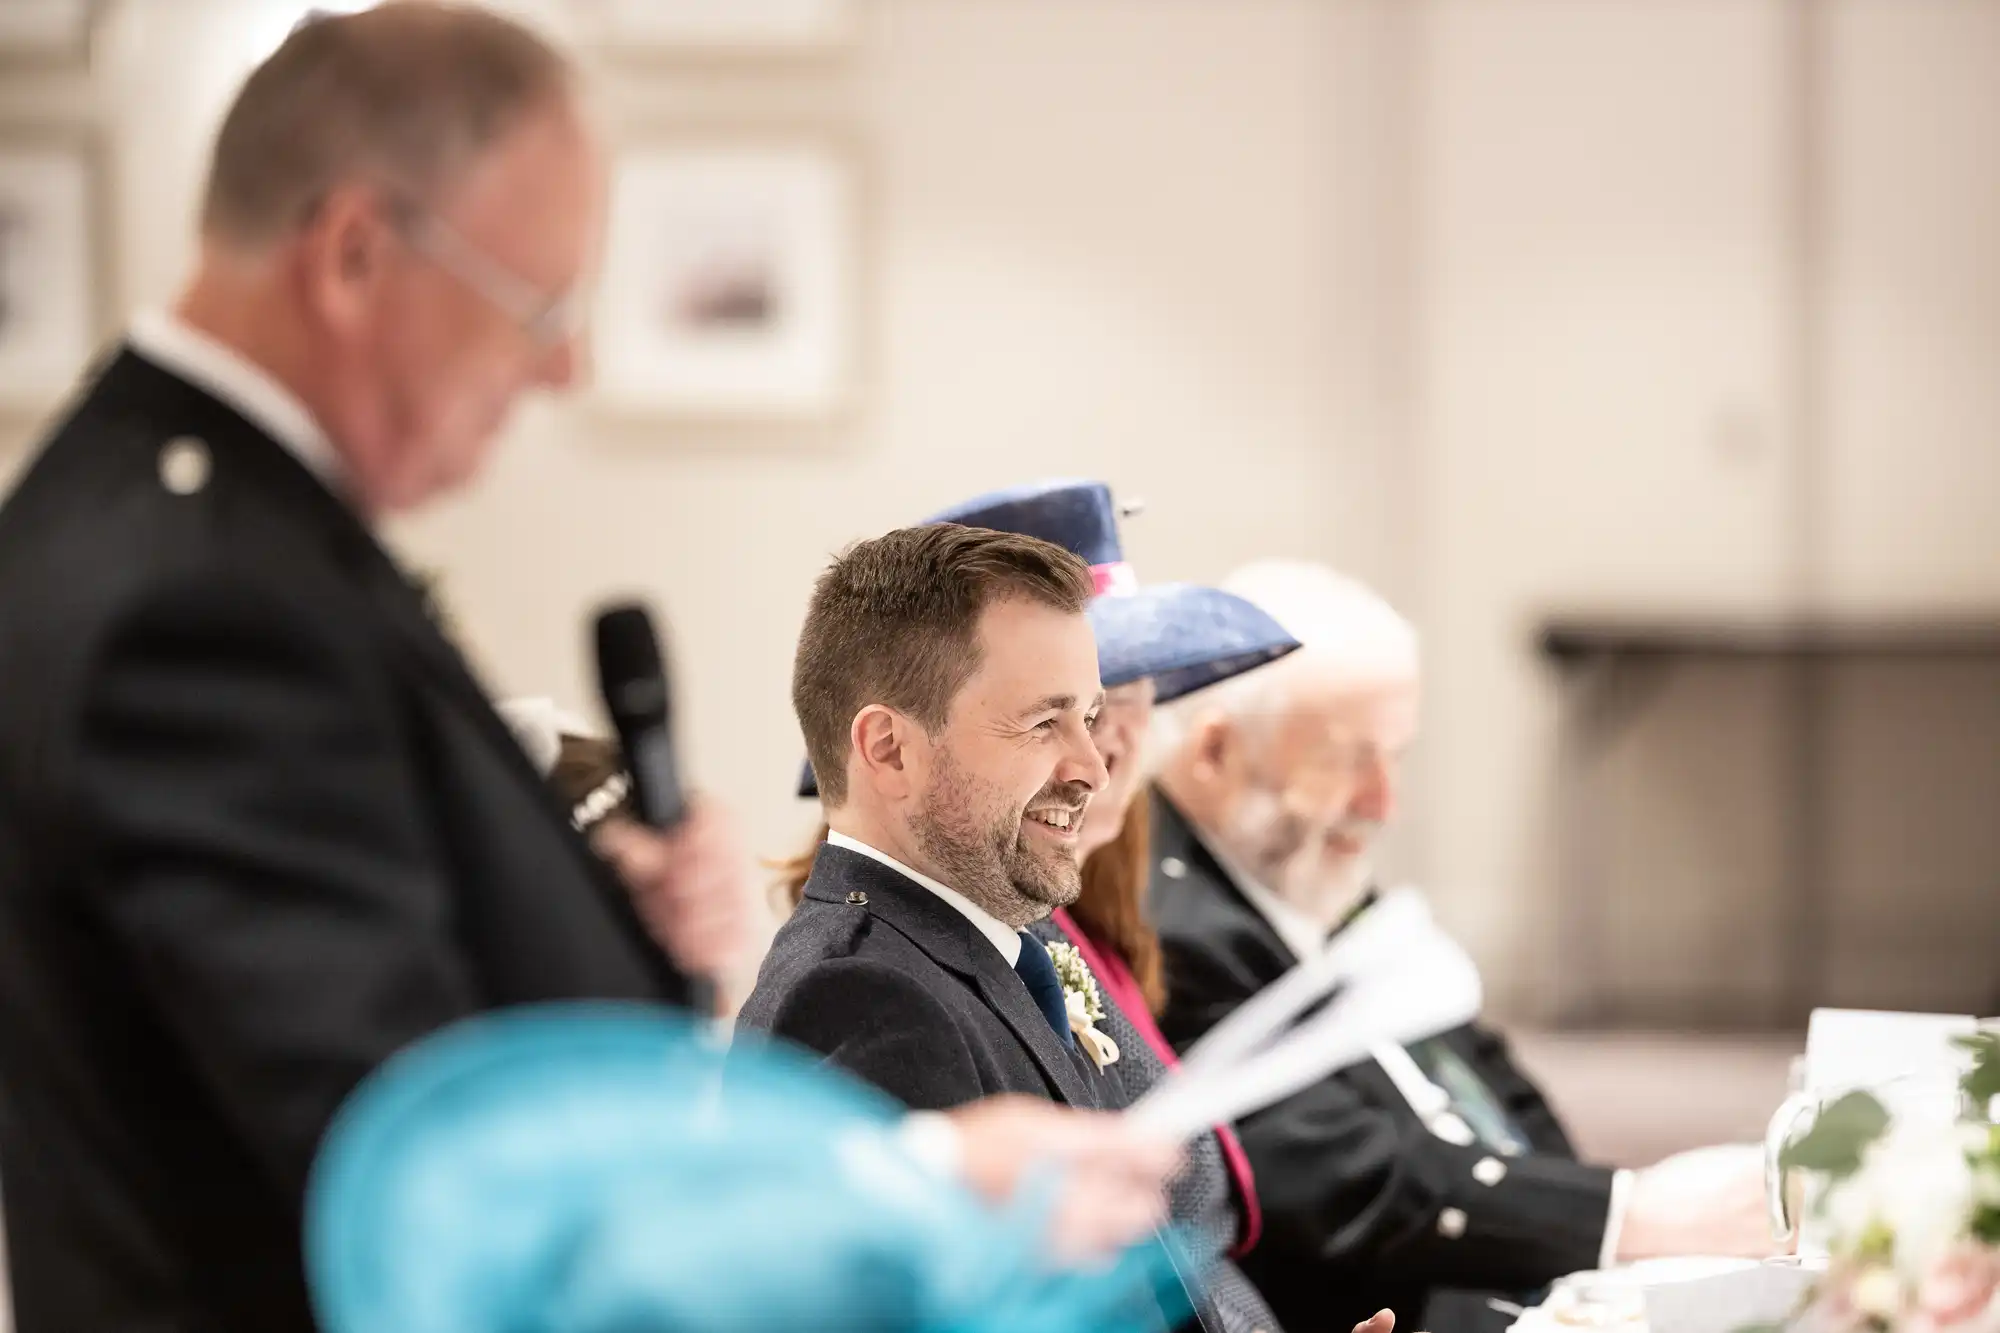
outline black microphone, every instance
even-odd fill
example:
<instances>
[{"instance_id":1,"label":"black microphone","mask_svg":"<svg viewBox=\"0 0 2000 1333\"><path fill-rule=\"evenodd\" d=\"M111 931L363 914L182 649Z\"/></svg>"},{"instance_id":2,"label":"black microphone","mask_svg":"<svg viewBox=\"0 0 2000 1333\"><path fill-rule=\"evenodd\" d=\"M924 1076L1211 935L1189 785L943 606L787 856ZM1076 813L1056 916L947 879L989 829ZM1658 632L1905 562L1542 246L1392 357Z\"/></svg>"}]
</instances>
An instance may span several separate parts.
<instances>
[{"instance_id":1,"label":"black microphone","mask_svg":"<svg viewBox=\"0 0 2000 1333\"><path fill-rule=\"evenodd\" d=\"M658 637L651 616L643 605L627 602L602 610L595 619L595 648L601 695L621 746L632 784L634 804L642 822L657 830L670 831L686 819L687 807L672 739L671 693ZM688 976L688 1007L704 1015L715 1011L714 986L707 978Z\"/></svg>"},{"instance_id":2,"label":"black microphone","mask_svg":"<svg viewBox=\"0 0 2000 1333\"><path fill-rule=\"evenodd\" d=\"M640 816L644 823L663 831L676 827L687 815L672 739L670 693L658 637L650 614L642 604L630 603L607 608L595 618L595 647L601 695L625 755Z\"/></svg>"}]
</instances>

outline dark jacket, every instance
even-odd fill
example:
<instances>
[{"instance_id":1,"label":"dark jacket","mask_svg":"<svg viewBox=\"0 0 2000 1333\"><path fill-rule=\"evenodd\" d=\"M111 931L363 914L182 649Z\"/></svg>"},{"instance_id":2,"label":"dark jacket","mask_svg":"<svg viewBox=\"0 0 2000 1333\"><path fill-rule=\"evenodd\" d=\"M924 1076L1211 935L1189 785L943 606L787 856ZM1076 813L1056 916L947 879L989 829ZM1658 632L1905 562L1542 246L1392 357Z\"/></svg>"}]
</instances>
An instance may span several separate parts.
<instances>
[{"instance_id":1,"label":"dark jacket","mask_svg":"<svg viewBox=\"0 0 2000 1333\"><path fill-rule=\"evenodd\" d=\"M591 855L411 585L353 514L280 445L231 408L129 350L116 354L49 439L0 513L0 1147L17 1324L22 1333L286 1332L311 1328L300 1258L301 1198L323 1128L355 1083L405 1044L459 1018L502 1005L565 998L677 998L682 983L645 935L623 891Z\"/></svg>"},{"instance_id":2,"label":"dark jacket","mask_svg":"<svg viewBox=\"0 0 2000 1333\"><path fill-rule=\"evenodd\" d=\"M1293 1333L1347 1329L1376 1310L1393 1307L1402 1323L1440 1333L1505 1327L1512 1320L1485 1305L1488 1293L1516 1301L1562 1274L1596 1267L1608 1217L1613 1172L1579 1162L1553 1111L1530 1080L1514 1065L1500 1036L1474 1022L1417 1043L1409 1053L1443 1087L1470 1081L1476 1099L1499 1112L1528 1151L1515 1156L1494 1143L1453 1143L1427 1130L1380 1065L1370 1060L1341 1070L1237 1125L1257 1178L1265 1219L1265 1238L1242 1266ZM1179 1050L1299 961L1231 881L1177 809L1155 793L1151 906L1165 955L1169 1002L1161 1027Z\"/></svg>"},{"instance_id":3,"label":"dark jacket","mask_svg":"<svg viewBox=\"0 0 2000 1333\"><path fill-rule=\"evenodd\" d=\"M740 1027L765 1030L809 1048L916 1109L947 1109L1000 1093L1027 1094L1082 1107L1117 1106L1118 1084L1058 1037L1012 967L964 916L927 889L880 862L845 848L822 844L797 909L778 932L738 1021Z\"/></svg>"}]
</instances>

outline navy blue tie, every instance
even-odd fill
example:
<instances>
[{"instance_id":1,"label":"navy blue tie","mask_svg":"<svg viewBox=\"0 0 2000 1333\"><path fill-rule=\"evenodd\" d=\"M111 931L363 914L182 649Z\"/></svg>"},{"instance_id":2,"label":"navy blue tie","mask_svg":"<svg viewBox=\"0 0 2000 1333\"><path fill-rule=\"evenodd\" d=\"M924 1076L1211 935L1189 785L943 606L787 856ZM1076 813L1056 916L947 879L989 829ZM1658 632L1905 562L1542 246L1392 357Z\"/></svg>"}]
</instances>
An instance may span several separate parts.
<instances>
[{"instance_id":1,"label":"navy blue tie","mask_svg":"<svg viewBox=\"0 0 2000 1333\"><path fill-rule=\"evenodd\" d=\"M1014 968L1051 1027L1065 1046L1071 1046L1074 1040L1069 1027L1067 1007L1063 988L1047 949L1039 939L1026 932L1020 932L1022 947Z\"/></svg>"}]
</instances>

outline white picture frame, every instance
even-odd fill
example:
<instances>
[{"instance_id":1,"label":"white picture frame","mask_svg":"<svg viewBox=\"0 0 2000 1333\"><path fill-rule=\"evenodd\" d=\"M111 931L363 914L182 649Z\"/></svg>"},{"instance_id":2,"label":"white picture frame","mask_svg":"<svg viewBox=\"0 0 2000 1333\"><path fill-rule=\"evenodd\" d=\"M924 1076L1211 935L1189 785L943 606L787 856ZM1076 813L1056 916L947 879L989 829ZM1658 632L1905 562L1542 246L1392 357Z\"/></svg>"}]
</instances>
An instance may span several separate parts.
<instances>
[{"instance_id":1,"label":"white picture frame","mask_svg":"<svg viewBox=\"0 0 2000 1333\"><path fill-rule=\"evenodd\" d=\"M0 413L38 413L58 403L75 385L99 347L105 330L99 200L103 176L95 141L84 132L0 127Z\"/></svg>"},{"instance_id":2,"label":"white picture frame","mask_svg":"<svg viewBox=\"0 0 2000 1333\"><path fill-rule=\"evenodd\" d=\"M99 0L0 0L0 64L80 65L87 59L91 31Z\"/></svg>"},{"instance_id":3,"label":"white picture frame","mask_svg":"<svg viewBox=\"0 0 2000 1333\"><path fill-rule=\"evenodd\" d=\"M769 133L652 135L620 151L615 160L606 253L593 314L594 401L617 415L723 422L801 422L829 420L849 408L858 370L859 189L853 153L827 136Z\"/></svg>"},{"instance_id":4,"label":"white picture frame","mask_svg":"<svg viewBox=\"0 0 2000 1333\"><path fill-rule=\"evenodd\" d=\"M580 14L594 43L619 56L655 57L737 55L757 56L826 54L850 44L857 25L856 0L586 0Z\"/></svg>"}]
</instances>

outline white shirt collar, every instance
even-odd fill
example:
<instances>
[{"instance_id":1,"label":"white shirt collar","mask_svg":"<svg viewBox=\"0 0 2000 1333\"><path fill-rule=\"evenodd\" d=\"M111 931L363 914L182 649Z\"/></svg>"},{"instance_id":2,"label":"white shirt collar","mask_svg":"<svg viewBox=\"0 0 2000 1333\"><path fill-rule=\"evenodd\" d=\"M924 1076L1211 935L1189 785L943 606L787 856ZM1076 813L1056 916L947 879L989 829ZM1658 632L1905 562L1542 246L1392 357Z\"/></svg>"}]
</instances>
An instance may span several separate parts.
<instances>
[{"instance_id":1,"label":"white shirt collar","mask_svg":"<svg viewBox=\"0 0 2000 1333\"><path fill-rule=\"evenodd\" d=\"M127 342L139 355L227 404L285 448L326 485L339 490L343 473L341 461L311 412L291 391L245 357L165 311L148 311L135 316L127 332Z\"/></svg>"},{"instance_id":2,"label":"white shirt collar","mask_svg":"<svg viewBox=\"0 0 2000 1333\"><path fill-rule=\"evenodd\" d=\"M1018 961L1022 947L1020 933L999 920L962 895L933 879L920 873L873 847L838 831L829 831L826 842L875 860L932 892L961 914L997 948L1012 969Z\"/></svg>"},{"instance_id":3,"label":"white shirt collar","mask_svg":"<svg viewBox=\"0 0 2000 1333\"><path fill-rule=\"evenodd\" d=\"M1331 936L1331 928L1323 926L1273 892L1252 874L1206 840L1201 843L1231 882L1299 960L1313 958L1325 951Z\"/></svg>"}]
</instances>

